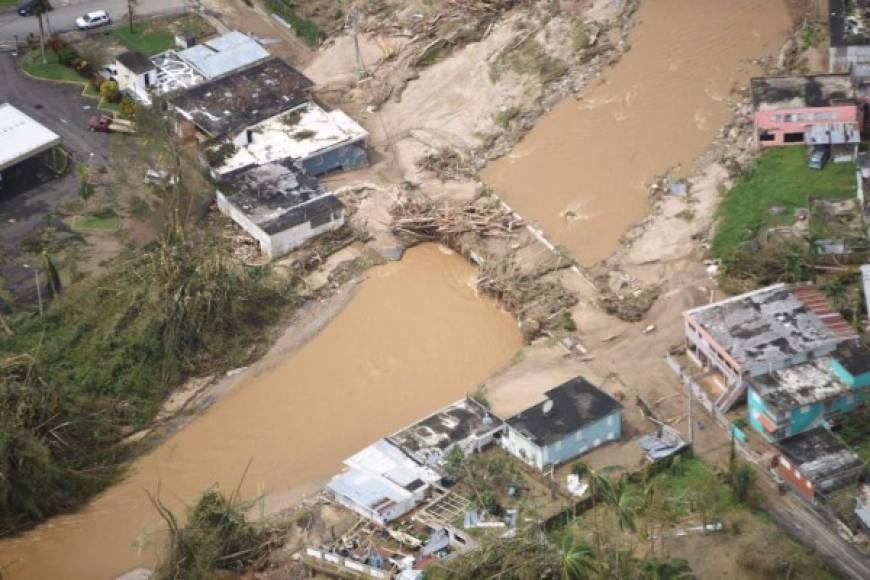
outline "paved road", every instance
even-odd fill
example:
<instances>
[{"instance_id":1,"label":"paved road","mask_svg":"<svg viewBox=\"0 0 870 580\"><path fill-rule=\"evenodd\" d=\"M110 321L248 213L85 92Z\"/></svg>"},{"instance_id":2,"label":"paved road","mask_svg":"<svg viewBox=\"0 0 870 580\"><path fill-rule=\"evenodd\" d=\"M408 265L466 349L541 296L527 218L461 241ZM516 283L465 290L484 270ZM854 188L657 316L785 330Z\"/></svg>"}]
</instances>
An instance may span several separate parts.
<instances>
[{"instance_id":1,"label":"paved road","mask_svg":"<svg viewBox=\"0 0 870 580\"><path fill-rule=\"evenodd\" d=\"M49 25L52 32L64 32L75 29L75 19L88 12L101 9L106 10L115 21L120 21L127 16L127 0L71 0L68 4L63 6L59 4L48 16ZM30 33L38 34L38 25L36 17L22 17L13 11L0 13L0 40L13 40L16 34L21 39L26 38ZM139 0L135 12L139 16L151 16L180 10L189 4L185 0Z\"/></svg>"},{"instance_id":2,"label":"paved road","mask_svg":"<svg viewBox=\"0 0 870 580\"><path fill-rule=\"evenodd\" d=\"M870 578L870 559L838 535L831 524L822 519L815 511L789 492L789 493L765 505L765 509L774 520L801 543L816 550L832 568L856 580L865 580Z\"/></svg>"},{"instance_id":3,"label":"paved road","mask_svg":"<svg viewBox=\"0 0 870 580\"><path fill-rule=\"evenodd\" d=\"M81 87L77 85L51 83L32 79L21 73L15 58L10 54L0 54L0 103L9 102L59 135L65 148L71 153L74 164L89 161L106 164L108 157L108 139L106 134L88 131L87 124L89 117L94 114L95 101L81 96ZM12 196L0 192L0 258L12 259L21 249L21 242L33 236L44 226L46 218L65 202L77 198L78 181L74 171L59 179L52 180L24 193Z\"/></svg>"}]
</instances>

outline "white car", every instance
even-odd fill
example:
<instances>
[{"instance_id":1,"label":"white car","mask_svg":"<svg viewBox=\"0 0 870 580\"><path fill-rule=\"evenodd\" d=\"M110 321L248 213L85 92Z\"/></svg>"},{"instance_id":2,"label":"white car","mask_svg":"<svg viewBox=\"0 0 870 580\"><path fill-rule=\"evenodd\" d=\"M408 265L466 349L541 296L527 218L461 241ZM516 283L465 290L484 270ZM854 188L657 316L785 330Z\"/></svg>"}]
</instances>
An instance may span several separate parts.
<instances>
[{"instance_id":1,"label":"white car","mask_svg":"<svg viewBox=\"0 0 870 580\"><path fill-rule=\"evenodd\" d=\"M76 24L78 28L83 30L95 28L106 25L111 24L111 19L108 13L104 10L100 10L88 13L83 16L76 19Z\"/></svg>"}]
</instances>

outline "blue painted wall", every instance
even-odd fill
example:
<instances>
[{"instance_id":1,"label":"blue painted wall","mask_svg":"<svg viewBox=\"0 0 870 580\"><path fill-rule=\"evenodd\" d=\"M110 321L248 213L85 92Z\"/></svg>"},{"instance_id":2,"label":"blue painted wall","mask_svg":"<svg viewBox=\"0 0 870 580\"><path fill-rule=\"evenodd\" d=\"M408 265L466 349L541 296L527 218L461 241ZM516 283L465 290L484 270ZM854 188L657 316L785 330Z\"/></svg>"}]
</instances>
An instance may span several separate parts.
<instances>
[{"instance_id":1,"label":"blue painted wall","mask_svg":"<svg viewBox=\"0 0 870 580\"><path fill-rule=\"evenodd\" d=\"M542 448L542 459L544 467L548 465L558 465L575 458L584 453L609 441L618 440L621 436L621 412L617 411L612 414L586 426L582 429L557 442Z\"/></svg>"},{"instance_id":2,"label":"blue painted wall","mask_svg":"<svg viewBox=\"0 0 870 580\"><path fill-rule=\"evenodd\" d=\"M303 161L303 165L309 174L316 177L331 172L352 169L368 165L368 158L363 142L349 145L315 156Z\"/></svg>"}]
</instances>

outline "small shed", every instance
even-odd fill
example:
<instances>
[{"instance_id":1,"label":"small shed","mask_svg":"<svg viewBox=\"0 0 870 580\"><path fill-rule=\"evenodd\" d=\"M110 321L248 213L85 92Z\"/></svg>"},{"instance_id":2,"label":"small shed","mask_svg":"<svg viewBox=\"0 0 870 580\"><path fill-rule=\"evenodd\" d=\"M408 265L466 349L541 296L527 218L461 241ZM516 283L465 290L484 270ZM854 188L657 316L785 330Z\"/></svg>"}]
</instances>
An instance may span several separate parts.
<instances>
[{"instance_id":1,"label":"small shed","mask_svg":"<svg viewBox=\"0 0 870 580\"><path fill-rule=\"evenodd\" d=\"M573 459L590 450L621 437L621 404L582 377L577 377L546 392L545 400L506 420L507 430L501 441L506 450L531 466L544 471Z\"/></svg>"},{"instance_id":2,"label":"small shed","mask_svg":"<svg viewBox=\"0 0 870 580\"><path fill-rule=\"evenodd\" d=\"M864 464L858 457L841 439L823 427L819 427L783 441L779 444L780 455L776 467L777 473L799 494L812 502L816 494L824 495L856 484L864 470Z\"/></svg>"},{"instance_id":3,"label":"small shed","mask_svg":"<svg viewBox=\"0 0 870 580\"><path fill-rule=\"evenodd\" d=\"M119 89L129 93L135 98L140 101L149 99L148 93L157 82L157 67L148 56L139 52L130 50L122 53L116 57L117 79Z\"/></svg>"}]
</instances>

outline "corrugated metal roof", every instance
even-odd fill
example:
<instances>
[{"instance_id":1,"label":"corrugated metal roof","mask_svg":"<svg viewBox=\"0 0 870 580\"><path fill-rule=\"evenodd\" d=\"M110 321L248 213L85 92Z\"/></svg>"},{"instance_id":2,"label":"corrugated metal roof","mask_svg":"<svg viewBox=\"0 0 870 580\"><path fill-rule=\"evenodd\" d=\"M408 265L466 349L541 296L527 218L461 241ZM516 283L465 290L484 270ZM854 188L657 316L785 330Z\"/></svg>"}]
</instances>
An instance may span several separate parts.
<instances>
[{"instance_id":1,"label":"corrugated metal roof","mask_svg":"<svg viewBox=\"0 0 870 580\"><path fill-rule=\"evenodd\" d=\"M219 37L179 52L178 55L196 69L207 79L212 79L262 60L269 57L269 53L254 39L238 31L233 31Z\"/></svg>"}]
</instances>

